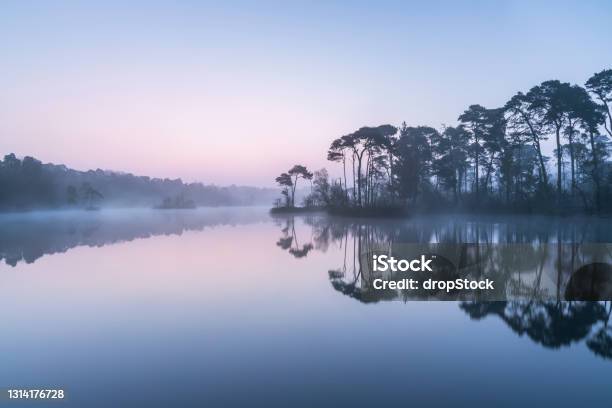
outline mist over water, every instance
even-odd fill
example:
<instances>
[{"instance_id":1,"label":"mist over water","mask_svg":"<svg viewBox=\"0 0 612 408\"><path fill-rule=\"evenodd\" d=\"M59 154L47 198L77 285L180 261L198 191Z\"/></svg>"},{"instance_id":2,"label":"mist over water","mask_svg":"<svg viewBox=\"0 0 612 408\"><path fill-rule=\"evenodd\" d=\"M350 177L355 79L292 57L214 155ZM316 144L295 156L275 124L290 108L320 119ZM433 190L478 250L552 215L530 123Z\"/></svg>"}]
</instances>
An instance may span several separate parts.
<instances>
[{"instance_id":1,"label":"mist over water","mask_svg":"<svg viewBox=\"0 0 612 408\"><path fill-rule=\"evenodd\" d=\"M604 218L496 217L433 216L391 220L355 219L322 215L271 217L265 208L220 208L189 210L121 210L46 212L0 215L0 315L2 319L0 387L63 387L69 397L61 406L240 406L265 402L269 406L305 406L332 405L378 406L382 404L460 406L488 403L498 406L544 406L607 405L610 401L609 380L612 369L612 333L608 324L611 302L534 301L480 302L415 302L401 297L401 292L383 299L368 298L362 290L364 270L359 254L370 246L378 248L404 244L511 244L584 245L612 242L612 220ZM546 262L540 281L523 279L532 288L550 288L556 276L555 261L570 262L572 251ZM566 286L572 274L561 276Z\"/></svg>"}]
</instances>

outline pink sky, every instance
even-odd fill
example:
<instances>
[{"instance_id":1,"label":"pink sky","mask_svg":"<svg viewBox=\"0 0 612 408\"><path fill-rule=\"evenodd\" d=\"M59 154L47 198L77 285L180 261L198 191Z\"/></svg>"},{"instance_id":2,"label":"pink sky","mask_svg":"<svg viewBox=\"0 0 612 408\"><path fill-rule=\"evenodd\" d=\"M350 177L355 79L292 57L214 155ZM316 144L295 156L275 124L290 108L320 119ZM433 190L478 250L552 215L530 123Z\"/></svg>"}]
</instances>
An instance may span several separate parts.
<instances>
[{"instance_id":1,"label":"pink sky","mask_svg":"<svg viewBox=\"0 0 612 408\"><path fill-rule=\"evenodd\" d=\"M388 123L397 126L404 120L410 125L454 125L459 114L472 103L498 108L517 91L524 91L544 80L555 78L582 84L592 73L610 67L609 40L612 36L612 8L576 2L571 8L517 1L466 7L451 1L442 6L421 3L349 4L322 2L308 6L273 4L259 2L236 5L190 3L137 5L111 2L78 4L5 2L0 7L0 154L32 155L45 162L61 163L81 170L100 168L153 176L221 184L273 185L276 176L298 162L314 170L326 166L336 173L337 166L324 160L331 140L362 127Z\"/></svg>"}]
</instances>

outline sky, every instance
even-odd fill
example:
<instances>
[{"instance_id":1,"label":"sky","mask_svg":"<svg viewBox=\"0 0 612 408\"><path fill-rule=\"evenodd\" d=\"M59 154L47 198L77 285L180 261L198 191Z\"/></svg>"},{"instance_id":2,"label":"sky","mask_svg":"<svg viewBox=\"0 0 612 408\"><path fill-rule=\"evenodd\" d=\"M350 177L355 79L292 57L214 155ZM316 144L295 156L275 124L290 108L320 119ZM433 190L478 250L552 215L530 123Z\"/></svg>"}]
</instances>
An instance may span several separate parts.
<instances>
[{"instance_id":1,"label":"sky","mask_svg":"<svg viewBox=\"0 0 612 408\"><path fill-rule=\"evenodd\" d=\"M515 93L552 78L582 85L593 73L612 67L612 1L579 1L434 1L208 2L199 1L95 2L1 1L0 12L0 155L13 153L84 170L98 168L225 185L274 186L274 178L297 162L313 169L337 167L324 159L331 140L362 127L389 123L432 126L455 125L459 113L475 102L490 108L501 106Z\"/></svg>"}]
</instances>

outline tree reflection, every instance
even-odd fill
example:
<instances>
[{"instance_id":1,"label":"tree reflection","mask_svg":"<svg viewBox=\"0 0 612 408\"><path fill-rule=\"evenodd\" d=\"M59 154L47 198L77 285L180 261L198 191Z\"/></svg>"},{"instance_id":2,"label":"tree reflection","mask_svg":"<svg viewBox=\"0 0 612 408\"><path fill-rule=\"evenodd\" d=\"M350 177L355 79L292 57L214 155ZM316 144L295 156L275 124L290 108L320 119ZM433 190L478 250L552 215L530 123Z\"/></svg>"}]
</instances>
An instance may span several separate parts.
<instances>
[{"instance_id":1,"label":"tree reflection","mask_svg":"<svg viewBox=\"0 0 612 408\"><path fill-rule=\"evenodd\" d=\"M108 210L96 212L67 211L9 214L0 214L0 260L13 267L21 262L33 263L46 254L61 253L78 246L99 247L110 244L147 238L159 235L181 235L184 231L199 230L220 225L239 225L256 223L268 220L268 214L260 210L222 208L216 209L208 209L186 211L180 210Z\"/></svg>"},{"instance_id":2,"label":"tree reflection","mask_svg":"<svg viewBox=\"0 0 612 408\"><path fill-rule=\"evenodd\" d=\"M295 217L286 218L285 225L281 230L282 235L277 242L277 246L284 250L286 250L296 258L302 258L307 256L310 251L314 248L312 243L306 243L300 246L299 244L295 227Z\"/></svg>"},{"instance_id":3,"label":"tree reflection","mask_svg":"<svg viewBox=\"0 0 612 408\"><path fill-rule=\"evenodd\" d=\"M501 319L513 332L547 348L557 349L584 341L589 350L602 358L612 359L612 330L608 324L612 308L612 269L608 263L597 261L612 256L609 245L588 244L588 242L611 242L609 225L600 221L586 220L577 223L563 222L554 218L524 217L510 217L501 219L445 217L396 221L359 219L324 216L299 217L309 232L311 249L325 252L332 246L338 249L340 262L327 273L332 288L339 293L364 303L373 303L392 300L437 299L460 300L459 307L473 319L479 320L491 315ZM375 272L369 267L372 253L399 255L411 247L424 248L450 253L449 259L464 276L495 279L496 291L493 297L507 300L497 301L473 296L469 299L453 294L403 290L372 290L372 280L383 276L381 272ZM276 244L285 249L300 248L296 242L295 217L283 223L283 235ZM446 274L452 278L454 268L448 268ZM402 275L398 272L392 279L401 279Z\"/></svg>"},{"instance_id":4,"label":"tree reflection","mask_svg":"<svg viewBox=\"0 0 612 408\"><path fill-rule=\"evenodd\" d=\"M589 349L600 356L608 359L612 358L612 341L611 332L608 324L612 302L595 302L591 301L577 302L566 301L558 302L462 302L459 307L473 319L480 320L488 316L496 316L503 321L519 336L527 335L531 340L546 347L555 349L585 340Z\"/></svg>"},{"instance_id":5,"label":"tree reflection","mask_svg":"<svg viewBox=\"0 0 612 408\"><path fill-rule=\"evenodd\" d=\"M607 325L608 324L612 310L612 302L607 302L607 310L603 326L598 329L587 341L587 347L597 355L607 359L612 359L612 327Z\"/></svg>"}]
</instances>

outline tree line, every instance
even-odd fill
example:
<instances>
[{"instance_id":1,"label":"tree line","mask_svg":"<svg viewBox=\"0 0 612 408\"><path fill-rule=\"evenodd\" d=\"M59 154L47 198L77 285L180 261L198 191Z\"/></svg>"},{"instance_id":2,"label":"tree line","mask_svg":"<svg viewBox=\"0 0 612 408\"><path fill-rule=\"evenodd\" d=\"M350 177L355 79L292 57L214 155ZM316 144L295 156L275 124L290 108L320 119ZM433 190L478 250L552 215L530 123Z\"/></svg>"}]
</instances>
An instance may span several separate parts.
<instances>
[{"instance_id":1,"label":"tree line","mask_svg":"<svg viewBox=\"0 0 612 408\"><path fill-rule=\"evenodd\" d=\"M429 126L385 125L362 128L333 140L327 152L327 160L342 165L341 178L330 180L326 169L311 173L304 165L297 165L276 179L283 190L285 200L277 202L278 206L295 207L294 199L296 184L302 179L311 181L312 192L305 200L304 205L340 210L367 209L386 211L394 208L503 210L507 211L610 212L612 208L612 166L609 160L612 134L612 69L606 69L590 77L583 86L552 80L545 81L524 92L515 93L502 107L488 108L475 103L458 116L458 124L437 129ZM545 144L552 145L552 156L546 155Z\"/></svg>"},{"instance_id":2,"label":"tree line","mask_svg":"<svg viewBox=\"0 0 612 408\"><path fill-rule=\"evenodd\" d=\"M224 187L199 183L185 183L179 179L169 179L153 178L126 173L101 170L78 171L62 165L49 164L28 156L21 159L12 154L7 154L0 162L0 211L18 211L43 208L89 208L97 206L147 207L163 205L174 208L184 208L196 205L209 206L269 204L279 192L275 189L266 189L253 187L231 186ZM168 196L173 201L169 203L165 201Z\"/></svg>"}]
</instances>

